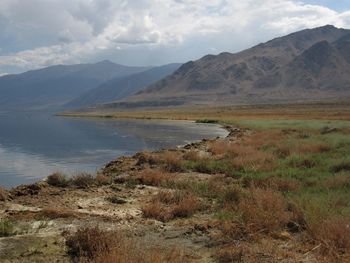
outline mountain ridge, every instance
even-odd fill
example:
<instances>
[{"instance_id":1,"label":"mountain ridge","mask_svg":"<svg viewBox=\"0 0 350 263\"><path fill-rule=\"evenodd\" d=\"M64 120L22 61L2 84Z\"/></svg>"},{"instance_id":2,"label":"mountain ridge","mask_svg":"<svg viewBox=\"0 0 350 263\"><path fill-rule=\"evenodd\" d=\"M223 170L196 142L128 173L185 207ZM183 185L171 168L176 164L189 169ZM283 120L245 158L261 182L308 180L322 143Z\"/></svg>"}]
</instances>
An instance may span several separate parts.
<instances>
[{"instance_id":1,"label":"mountain ridge","mask_svg":"<svg viewBox=\"0 0 350 263\"><path fill-rule=\"evenodd\" d=\"M109 106L118 108L118 103L129 107L162 104L166 101L179 105L235 104L240 103L248 104L277 102L292 100L294 101L308 99L322 99L349 96L350 77L343 76L343 72L347 71L350 57L343 54L350 54L350 50L347 41L350 37L350 30L337 28L328 24L327 26L304 30L273 39L265 43L261 43L249 49L233 54L226 52L215 55L207 55L198 60L185 63L171 75L149 86L136 94ZM302 71L304 77L299 82L289 83L287 79L296 78L300 71L297 67L296 58L307 60L307 51L312 48L315 44L325 42L332 46L331 51L332 61L337 58L336 68L329 72L331 68L326 68L326 65L322 65L322 76L318 76L306 71ZM328 82L328 87L342 85L342 94L336 93L337 89L326 89L322 84L325 78L335 72L342 76L341 81L337 82L335 78ZM307 89L302 85L309 79L311 89Z\"/></svg>"}]
</instances>

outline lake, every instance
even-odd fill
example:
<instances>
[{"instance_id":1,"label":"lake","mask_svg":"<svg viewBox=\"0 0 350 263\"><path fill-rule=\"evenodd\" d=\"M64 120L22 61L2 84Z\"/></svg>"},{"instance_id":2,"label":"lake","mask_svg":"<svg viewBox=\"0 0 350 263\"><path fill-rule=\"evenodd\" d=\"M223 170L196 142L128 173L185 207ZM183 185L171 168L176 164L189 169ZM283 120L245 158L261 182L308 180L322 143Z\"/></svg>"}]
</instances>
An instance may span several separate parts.
<instances>
[{"instance_id":1,"label":"lake","mask_svg":"<svg viewBox=\"0 0 350 263\"><path fill-rule=\"evenodd\" d=\"M57 117L50 113L39 112L13 113L0 112L0 184L6 188L37 181L56 171L60 171L69 175L83 171L93 173L101 168L110 161L122 155L131 155L139 151L173 147L206 138L214 138L218 136L226 136L227 132L216 125L206 124L200 124L192 122L177 121L141 120L124 120Z\"/></svg>"}]
</instances>

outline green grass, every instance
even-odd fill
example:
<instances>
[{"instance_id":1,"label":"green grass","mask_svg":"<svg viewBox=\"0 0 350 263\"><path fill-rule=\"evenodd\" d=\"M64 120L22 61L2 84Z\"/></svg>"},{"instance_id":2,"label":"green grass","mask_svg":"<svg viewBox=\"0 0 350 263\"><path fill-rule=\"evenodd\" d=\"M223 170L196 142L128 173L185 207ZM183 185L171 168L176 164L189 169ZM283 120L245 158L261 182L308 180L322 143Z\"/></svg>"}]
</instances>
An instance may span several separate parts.
<instances>
[{"instance_id":1,"label":"green grass","mask_svg":"<svg viewBox=\"0 0 350 263\"><path fill-rule=\"evenodd\" d=\"M260 120L256 119L258 120L253 120L223 121L224 123L233 124L240 126L248 127L256 129L278 128L279 129L283 128L314 129L320 129L325 127L338 128L350 128L350 121L328 120Z\"/></svg>"}]
</instances>

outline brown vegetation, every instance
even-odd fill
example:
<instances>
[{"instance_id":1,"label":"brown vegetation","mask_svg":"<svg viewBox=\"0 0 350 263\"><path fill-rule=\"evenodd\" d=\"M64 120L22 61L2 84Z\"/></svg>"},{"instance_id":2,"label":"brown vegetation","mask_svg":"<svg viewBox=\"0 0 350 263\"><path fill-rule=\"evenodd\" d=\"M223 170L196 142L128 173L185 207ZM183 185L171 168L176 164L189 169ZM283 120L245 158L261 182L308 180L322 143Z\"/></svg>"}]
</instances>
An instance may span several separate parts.
<instances>
[{"instance_id":1,"label":"brown vegetation","mask_svg":"<svg viewBox=\"0 0 350 263\"><path fill-rule=\"evenodd\" d=\"M308 230L310 235L313 239L316 244L320 246L320 251L322 255L329 256L331 260L335 260L338 262L343 261L340 259L344 256L349 256L350 246L350 222L348 219L340 218L329 218L319 223L308 226Z\"/></svg>"},{"instance_id":2,"label":"brown vegetation","mask_svg":"<svg viewBox=\"0 0 350 263\"><path fill-rule=\"evenodd\" d=\"M94 185L95 181L94 177L92 175L85 173L80 173L82 174L78 174L72 177L71 182L72 185L78 188L82 188L83 189L88 188L93 185Z\"/></svg>"},{"instance_id":3,"label":"brown vegetation","mask_svg":"<svg viewBox=\"0 0 350 263\"><path fill-rule=\"evenodd\" d=\"M155 247L153 248L149 246L151 244L141 244L137 241L127 237L124 233L116 231L109 231L103 230L97 227L83 227L78 229L76 233L66 233L66 244L69 254L74 261L84 263L148 263L175 262L173 263L188 262L188 261L180 249L174 247L170 250L163 250Z\"/></svg>"},{"instance_id":4,"label":"brown vegetation","mask_svg":"<svg viewBox=\"0 0 350 263\"><path fill-rule=\"evenodd\" d=\"M162 185L171 179L172 175L160 170L148 169L144 169L138 176L138 177L142 184L153 186L160 186Z\"/></svg>"},{"instance_id":5,"label":"brown vegetation","mask_svg":"<svg viewBox=\"0 0 350 263\"><path fill-rule=\"evenodd\" d=\"M194 195L188 192L180 191L170 192L172 191L160 191L157 195L152 198L151 202L143 207L142 210L144 217L149 218L153 218L162 221L168 221L174 218L179 217L186 217L191 216L194 212L198 210L199 206L198 200Z\"/></svg>"},{"instance_id":6,"label":"brown vegetation","mask_svg":"<svg viewBox=\"0 0 350 263\"><path fill-rule=\"evenodd\" d=\"M47 177L47 180L46 180L49 185L57 187L67 187L69 182L64 174L57 172L55 172Z\"/></svg>"},{"instance_id":7,"label":"brown vegetation","mask_svg":"<svg viewBox=\"0 0 350 263\"><path fill-rule=\"evenodd\" d=\"M293 214L288 210L288 205L286 201L281 194L275 192L271 190L255 189L251 189L240 201L238 207L239 210L242 214L242 219L244 223L247 230L251 233L261 232L270 233L275 231L279 231L286 227L288 222L292 221Z\"/></svg>"},{"instance_id":8,"label":"brown vegetation","mask_svg":"<svg viewBox=\"0 0 350 263\"><path fill-rule=\"evenodd\" d=\"M110 184L111 180L111 178L105 175L101 174L97 174L95 179L97 184L101 186L104 185L106 185Z\"/></svg>"}]
</instances>

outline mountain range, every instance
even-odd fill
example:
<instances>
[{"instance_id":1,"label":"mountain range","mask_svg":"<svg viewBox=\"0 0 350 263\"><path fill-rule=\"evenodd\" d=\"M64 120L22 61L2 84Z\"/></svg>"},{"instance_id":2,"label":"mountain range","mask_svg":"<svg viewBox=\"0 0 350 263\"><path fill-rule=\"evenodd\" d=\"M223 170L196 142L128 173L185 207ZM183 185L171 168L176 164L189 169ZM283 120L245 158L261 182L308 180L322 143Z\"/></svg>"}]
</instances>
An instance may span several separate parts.
<instances>
[{"instance_id":1,"label":"mountain range","mask_svg":"<svg viewBox=\"0 0 350 263\"><path fill-rule=\"evenodd\" d=\"M74 98L93 88L94 88L112 78L122 77L143 71L149 68L144 67L129 67L113 63L109 61L103 61L93 64L63 65L52 66L42 69L29 71L21 74L6 75L0 78L0 109L5 109L9 110L16 109L42 109L51 108L49 109L59 108Z\"/></svg>"},{"instance_id":2,"label":"mountain range","mask_svg":"<svg viewBox=\"0 0 350 263\"><path fill-rule=\"evenodd\" d=\"M350 30L341 29L328 25L322 27L304 30L271 40L235 54L227 53L222 53L218 55L208 55L196 61L188 61L172 74L131 96L117 102L105 105L103 107L119 108L190 105L223 105L269 103L345 98L350 96Z\"/></svg>"},{"instance_id":3,"label":"mountain range","mask_svg":"<svg viewBox=\"0 0 350 263\"><path fill-rule=\"evenodd\" d=\"M92 106L98 103L104 103L114 101L123 98L136 92L174 72L181 64L172 64L156 67L132 67L120 65L107 60L92 64L60 65L29 71L21 74L7 75L0 78L0 110L61 110Z\"/></svg>"},{"instance_id":4,"label":"mountain range","mask_svg":"<svg viewBox=\"0 0 350 263\"><path fill-rule=\"evenodd\" d=\"M126 108L195 105L231 105L294 102L299 101L350 98L350 30L327 26L304 30L280 37L234 54L225 52L217 55L207 55L195 61L190 61L182 65L172 64L156 67L132 67L116 64L106 60L93 64L59 65L14 75L0 76L0 110L19 109L49 109L106 108Z\"/></svg>"}]
</instances>

